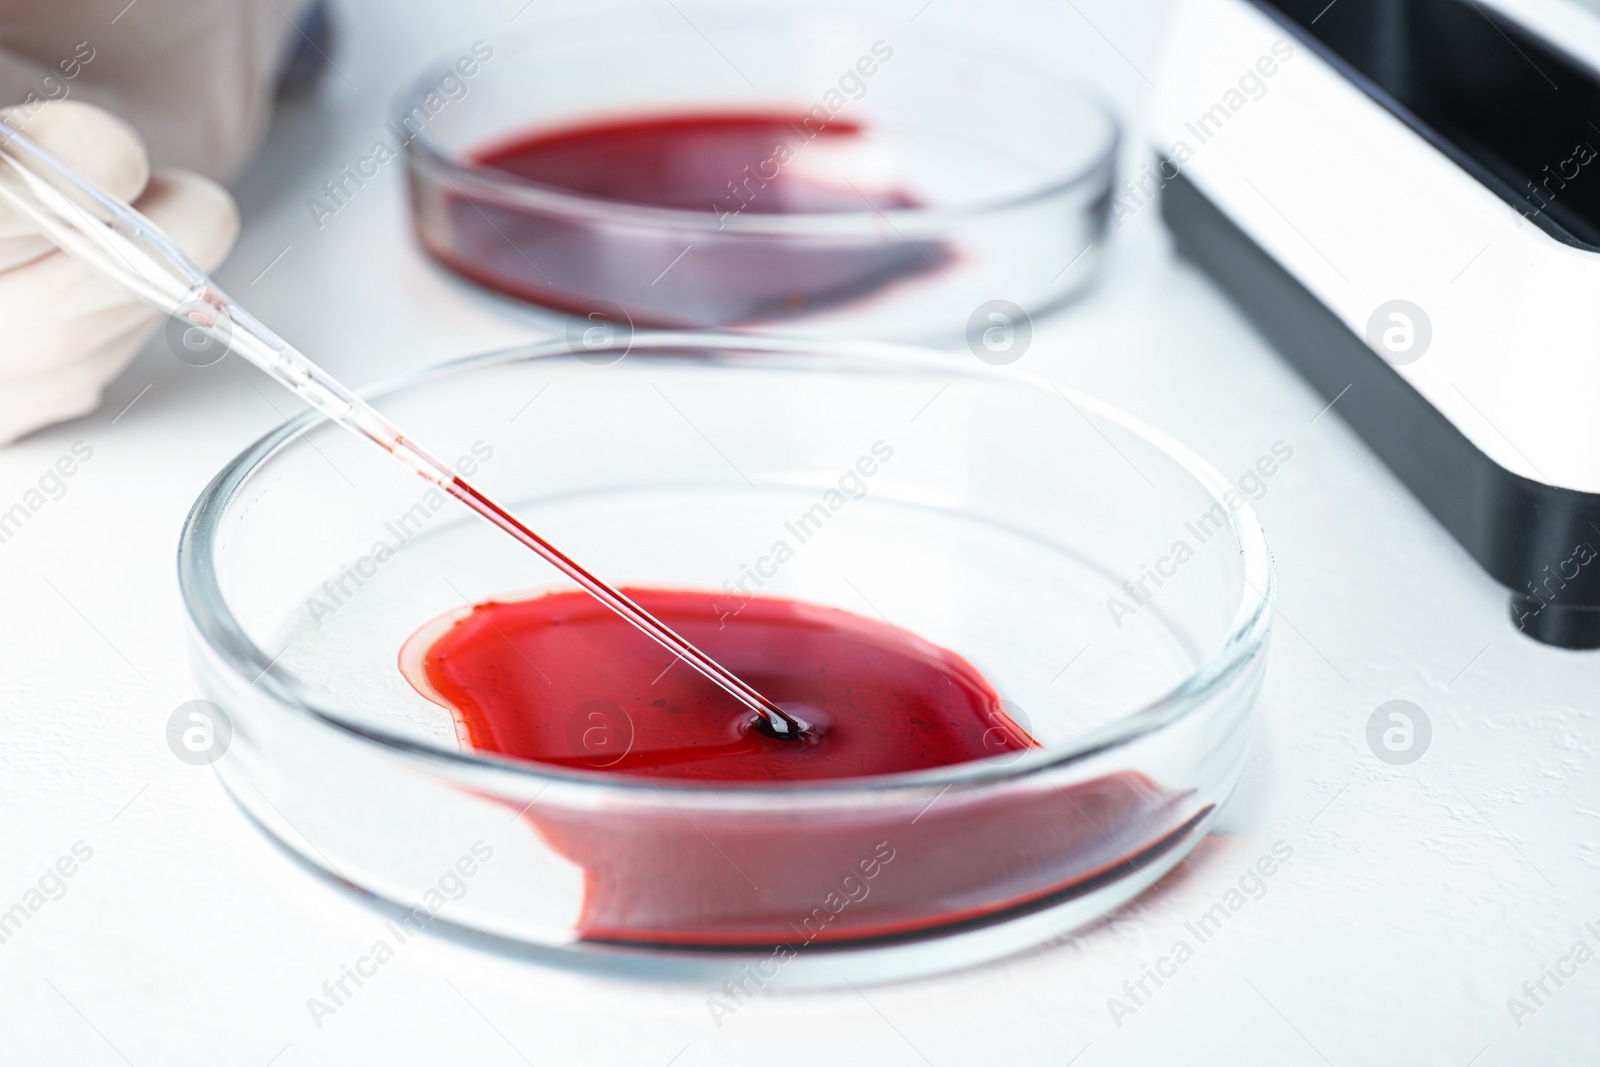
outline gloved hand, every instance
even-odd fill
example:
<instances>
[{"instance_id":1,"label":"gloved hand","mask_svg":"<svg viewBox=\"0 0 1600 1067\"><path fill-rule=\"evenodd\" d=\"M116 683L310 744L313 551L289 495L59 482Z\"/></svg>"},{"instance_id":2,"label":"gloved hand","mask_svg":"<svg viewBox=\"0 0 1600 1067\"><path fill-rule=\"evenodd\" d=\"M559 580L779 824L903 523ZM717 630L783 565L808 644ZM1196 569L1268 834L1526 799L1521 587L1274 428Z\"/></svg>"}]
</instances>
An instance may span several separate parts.
<instances>
[{"instance_id":1,"label":"gloved hand","mask_svg":"<svg viewBox=\"0 0 1600 1067\"><path fill-rule=\"evenodd\" d=\"M120 372L163 320L161 315L57 250L35 232L26 220L0 205L0 446L47 424L84 414L98 406L103 386ZM238 233L238 214L229 193L208 179L182 169L152 172L142 139L129 125L98 107L70 100L0 109L50 154L106 192L131 203L160 226L208 272L223 260Z\"/></svg>"}]
</instances>

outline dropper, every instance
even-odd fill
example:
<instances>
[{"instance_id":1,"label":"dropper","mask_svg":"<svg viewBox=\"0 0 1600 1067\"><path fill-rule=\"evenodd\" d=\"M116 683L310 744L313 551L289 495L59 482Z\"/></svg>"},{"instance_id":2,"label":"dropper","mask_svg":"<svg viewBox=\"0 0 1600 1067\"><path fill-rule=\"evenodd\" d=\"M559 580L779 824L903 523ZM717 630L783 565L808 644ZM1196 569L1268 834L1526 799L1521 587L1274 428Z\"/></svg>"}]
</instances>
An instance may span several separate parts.
<instances>
[{"instance_id":1,"label":"dropper","mask_svg":"<svg viewBox=\"0 0 1600 1067\"><path fill-rule=\"evenodd\" d=\"M461 477L343 385L233 301L157 225L129 205L94 188L0 118L0 199L26 216L60 249L129 290L137 298L174 318L192 325L258 367L334 422L382 448L402 464L541 556L592 596L757 714L756 726L769 736L799 740L810 724L778 706L619 591L565 554Z\"/></svg>"}]
</instances>

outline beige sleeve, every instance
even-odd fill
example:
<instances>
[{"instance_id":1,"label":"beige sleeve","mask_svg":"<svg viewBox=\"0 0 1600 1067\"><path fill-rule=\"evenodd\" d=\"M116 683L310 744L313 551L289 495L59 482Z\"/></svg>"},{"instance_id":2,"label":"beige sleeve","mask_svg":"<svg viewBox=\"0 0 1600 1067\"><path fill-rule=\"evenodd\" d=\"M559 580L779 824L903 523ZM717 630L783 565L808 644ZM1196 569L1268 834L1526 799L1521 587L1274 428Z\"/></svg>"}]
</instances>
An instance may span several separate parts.
<instances>
[{"instance_id":1,"label":"beige sleeve","mask_svg":"<svg viewBox=\"0 0 1600 1067\"><path fill-rule=\"evenodd\" d=\"M268 123L277 73L297 35L295 24L310 0L136 0L125 8L119 0L0 0L0 105L22 103L28 99L74 99L96 104L127 119L144 137L154 168L182 167L224 181L237 174L258 146Z\"/></svg>"}]
</instances>

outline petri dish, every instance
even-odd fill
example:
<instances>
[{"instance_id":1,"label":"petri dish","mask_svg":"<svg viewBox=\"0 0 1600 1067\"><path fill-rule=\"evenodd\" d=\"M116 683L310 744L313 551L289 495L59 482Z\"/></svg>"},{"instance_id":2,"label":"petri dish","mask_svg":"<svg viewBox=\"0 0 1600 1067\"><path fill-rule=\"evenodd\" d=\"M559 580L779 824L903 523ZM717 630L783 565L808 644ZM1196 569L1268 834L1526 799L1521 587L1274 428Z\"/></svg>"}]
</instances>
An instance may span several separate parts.
<instances>
[{"instance_id":1,"label":"petri dish","mask_svg":"<svg viewBox=\"0 0 1600 1067\"><path fill-rule=\"evenodd\" d=\"M1066 304L1094 279L1103 247L1120 127L1110 111L1071 76L973 36L913 24L882 31L852 15L777 9L765 11L693 3L627 14L549 19L470 51L425 70L394 107L393 126L406 144L412 223L423 252L454 274L498 295L566 314L641 328L740 328L822 337L916 340L958 336L979 306L999 299L1032 315Z\"/></svg>"},{"instance_id":2,"label":"petri dish","mask_svg":"<svg viewBox=\"0 0 1600 1067\"><path fill-rule=\"evenodd\" d=\"M449 712L409 685L396 660L418 629L474 603L570 588L544 565L337 427L306 417L275 430L224 468L198 501L183 530L178 564L197 687L231 724L231 742L214 766L239 807L294 856L427 929L546 963L639 978L714 983L746 973L792 987L897 979L1005 956L1070 932L1139 894L1198 842L1243 769L1271 624L1272 564L1259 524L1227 482L1181 446L1091 398L1046 383L897 345L647 332L605 354L565 341L472 357L379 388L378 405L562 547L620 585L670 590L747 591L855 614L955 653L984 677L1038 746L931 769L814 781L702 782L538 762L472 749ZM794 522L825 511L802 540Z\"/></svg>"}]
</instances>

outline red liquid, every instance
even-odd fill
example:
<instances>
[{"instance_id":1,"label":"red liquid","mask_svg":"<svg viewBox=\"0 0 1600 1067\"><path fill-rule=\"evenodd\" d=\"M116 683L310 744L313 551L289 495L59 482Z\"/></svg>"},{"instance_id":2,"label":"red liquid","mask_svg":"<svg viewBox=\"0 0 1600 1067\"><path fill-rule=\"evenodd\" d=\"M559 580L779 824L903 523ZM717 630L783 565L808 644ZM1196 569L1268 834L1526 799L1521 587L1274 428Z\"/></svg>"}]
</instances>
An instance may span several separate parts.
<instances>
[{"instance_id":1,"label":"red liquid","mask_svg":"<svg viewBox=\"0 0 1600 1067\"><path fill-rule=\"evenodd\" d=\"M627 589L625 594L773 699L819 707L823 728L813 744L770 738L750 728L751 713L706 681L583 592L555 593L529 600L487 603L418 631L402 652L402 667L418 690L451 710L472 748L606 774L727 782L818 780L911 771L1022 751L1036 744L1003 710L991 686L960 656L875 620L830 608L767 597L738 603L703 592ZM626 814L534 803L523 816L552 848L585 870L585 893L578 929L586 939L701 945L806 944L892 935L975 920L1084 891L1172 846L1200 817L1179 814L1178 797L1137 774L1119 774L1069 786L1015 785L1006 794L951 789L921 811L894 807L750 814L646 808Z\"/></svg>"},{"instance_id":2,"label":"red liquid","mask_svg":"<svg viewBox=\"0 0 1600 1067\"><path fill-rule=\"evenodd\" d=\"M807 115L695 114L610 122L535 134L481 150L474 161L483 171L513 175L537 186L616 203L703 213L712 230L638 230L631 224L599 223L556 210L416 177L412 188L418 231L426 250L446 266L485 287L558 310L644 326L723 326L787 317L856 300L897 281L936 271L952 257L935 241L904 239L887 225L866 236L743 235L726 220L759 215L880 211L921 206L907 194L860 178L818 179L802 157L862 137L860 125L839 119L822 124Z\"/></svg>"},{"instance_id":3,"label":"red liquid","mask_svg":"<svg viewBox=\"0 0 1600 1067\"><path fill-rule=\"evenodd\" d=\"M770 598L753 598L724 624L718 617L737 604L702 593L628 589L623 593L777 703L799 702L823 712L801 714L823 728L815 744L774 738L752 729L752 713L584 592L555 593L531 600L479 605L428 646L421 662L427 688L456 713L473 748L538 761L656 777L724 781L766 781L850 777L926 769L1032 747L1034 742L1001 711L998 697L974 668L955 654L878 622L835 609Z\"/></svg>"}]
</instances>

